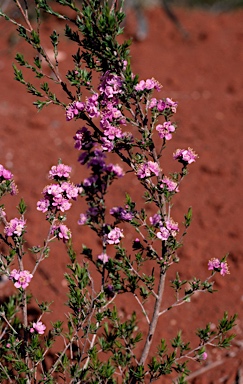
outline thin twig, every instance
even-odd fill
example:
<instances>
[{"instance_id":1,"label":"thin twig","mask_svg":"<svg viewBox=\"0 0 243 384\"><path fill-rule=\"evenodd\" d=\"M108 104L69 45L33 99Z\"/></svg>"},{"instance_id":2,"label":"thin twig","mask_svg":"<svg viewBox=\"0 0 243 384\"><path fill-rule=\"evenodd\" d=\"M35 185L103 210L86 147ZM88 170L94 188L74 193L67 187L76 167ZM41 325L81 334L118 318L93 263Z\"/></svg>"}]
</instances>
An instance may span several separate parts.
<instances>
[{"instance_id":1,"label":"thin twig","mask_svg":"<svg viewBox=\"0 0 243 384\"><path fill-rule=\"evenodd\" d=\"M145 316L148 323L149 324L150 324L150 320L145 309L143 305L136 294L134 294L134 296L141 308L144 315Z\"/></svg>"},{"instance_id":2,"label":"thin twig","mask_svg":"<svg viewBox=\"0 0 243 384\"><path fill-rule=\"evenodd\" d=\"M139 363L139 365L144 365L149 352L150 348L158 321L160 308L162 300L164 290L165 278L166 274L161 270L160 273L158 291L158 296L155 303L153 316L149 328L145 344Z\"/></svg>"},{"instance_id":3,"label":"thin twig","mask_svg":"<svg viewBox=\"0 0 243 384\"><path fill-rule=\"evenodd\" d=\"M9 327L9 329L10 327L12 331L16 334L18 334L18 333L12 326L7 319L4 313L1 312L0 315L0 317L2 317Z\"/></svg>"}]
</instances>

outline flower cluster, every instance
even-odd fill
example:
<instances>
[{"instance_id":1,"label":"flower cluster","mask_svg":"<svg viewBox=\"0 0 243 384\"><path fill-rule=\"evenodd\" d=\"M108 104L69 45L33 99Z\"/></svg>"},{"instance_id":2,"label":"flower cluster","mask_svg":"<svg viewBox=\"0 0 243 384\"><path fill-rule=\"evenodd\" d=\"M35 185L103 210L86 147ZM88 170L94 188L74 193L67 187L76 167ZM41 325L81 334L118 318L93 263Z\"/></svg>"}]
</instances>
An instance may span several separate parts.
<instances>
[{"instance_id":1,"label":"flower cluster","mask_svg":"<svg viewBox=\"0 0 243 384\"><path fill-rule=\"evenodd\" d=\"M36 321L38 322L33 322L31 329L30 327L30 332L32 333L36 332L41 335L45 333L44 332L46 328L46 326L40 321Z\"/></svg>"},{"instance_id":2,"label":"flower cluster","mask_svg":"<svg viewBox=\"0 0 243 384\"><path fill-rule=\"evenodd\" d=\"M78 116L78 114L84 110L85 106L85 104L81 102L77 101L75 101L67 106L66 111L66 120L69 121L73 119L74 117Z\"/></svg>"},{"instance_id":3,"label":"flower cluster","mask_svg":"<svg viewBox=\"0 0 243 384\"><path fill-rule=\"evenodd\" d=\"M195 161L198 156L191 148L187 148L189 149L177 149L173 156L174 159L179 161L180 162L184 165L190 164Z\"/></svg>"},{"instance_id":4,"label":"flower cluster","mask_svg":"<svg viewBox=\"0 0 243 384\"><path fill-rule=\"evenodd\" d=\"M1 188L0 192L2 197L3 195L3 194L7 192L11 194L12 195L16 195L18 192L17 187L13 180L12 181L13 175L9 170L8 170L4 168L2 164L0 164L0 182Z\"/></svg>"},{"instance_id":5,"label":"flower cluster","mask_svg":"<svg viewBox=\"0 0 243 384\"><path fill-rule=\"evenodd\" d=\"M142 80L134 87L136 91L150 91L154 89L158 91L160 91L162 87L160 83L156 80L154 78L150 78L152 79Z\"/></svg>"},{"instance_id":6,"label":"flower cluster","mask_svg":"<svg viewBox=\"0 0 243 384\"><path fill-rule=\"evenodd\" d=\"M223 261L223 262L216 258L212 258L208 263L208 270L210 270L218 272L223 276L230 273L228 267L228 265L226 261Z\"/></svg>"},{"instance_id":7,"label":"flower cluster","mask_svg":"<svg viewBox=\"0 0 243 384\"><path fill-rule=\"evenodd\" d=\"M170 140L172 139L172 132L176 131L175 130L175 126L169 121L162 123L156 126L156 130L158 131L159 135L159 137L163 139Z\"/></svg>"},{"instance_id":8,"label":"flower cluster","mask_svg":"<svg viewBox=\"0 0 243 384\"><path fill-rule=\"evenodd\" d=\"M14 281L14 285L17 289L18 288L26 289L30 282L33 276L29 271L25 270L21 271L16 269L13 269L9 275L9 280L10 280Z\"/></svg>"},{"instance_id":9,"label":"flower cluster","mask_svg":"<svg viewBox=\"0 0 243 384\"><path fill-rule=\"evenodd\" d=\"M0 164L0 182L4 180L9 180L13 178L13 174L8 170L3 167L4 166Z\"/></svg>"},{"instance_id":10,"label":"flower cluster","mask_svg":"<svg viewBox=\"0 0 243 384\"><path fill-rule=\"evenodd\" d=\"M170 98L162 99L151 98L149 105L149 108L159 113L162 113L166 111L173 113L176 113L178 105L178 102L175 102L171 99Z\"/></svg>"},{"instance_id":11,"label":"flower cluster","mask_svg":"<svg viewBox=\"0 0 243 384\"><path fill-rule=\"evenodd\" d=\"M174 222L171 218L166 218L163 224L162 218L160 214L156 214L149 218L150 224L156 227L159 227L159 232L156 233L157 238L164 241L168 240L168 239L170 236L175 237L178 232L179 232L179 228L178 223Z\"/></svg>"},{"instance_id":12,"label":"flower cluster","mask_svg":"<svg viewBox=\"0 0 243 384\"><path fill-rule=\"evenodd\" d=\"M22 219L14 218L15 219L11 219L10 221L5 227L4 231L7 236L13 236L15 235L20 236L23 234L25 227L26 221Z\"/></svg>"},{"instance_id":13,"label":"flower cluster","mask_svg":"<svg viewBox=\"0 0 243 384\"><path fill-rule=\"evenodd\" d=\"M142 179L145 178L150 177L154 175L158 176L159 174L160 169L158 164L157 163L152 161L148 161L140 165L137 171L137 174L138 178Z\"/></svg>"},{"instance_id":14,"label":"flower cluster","mask_svg":"<svg viewBox=\"0 0 243 384\"><path fill-rule=\"evenodd\" d=\"M100 127L103 131L103 134L100 139L102 143L102 149L106 151L112 151L116 140L126 140L126 133L123 133L119 125L126 125L126 119L122 114L118 107L119 97L123 92L122 88L123 84L121 77L108 71L101 77L98 89L99 93L95 93L84 102L76 101L70 104L66 109L66 119L69 121L78 116L80 112L86 112L90 119L100 117ZM94 143L89 132L86 128L83 128L77 132L75 136L75 147L78 149L89 149L90 143L92 147Z\"/></svg>"},{"instance_id":15,"label":"flower cluster","mask_svg":"<svg viewBox=\"0 0 243 384\"><path fill-rule=\"evenodd\" d=\"M102 97L105 102L109 100L110 101L114 102L117 104L117 96L123 93L122 88L123 82L120 76L113 74L109 71L108 71L101 77L101 81L100 84L98 88Z\"/></svg>"},{"instance_id":16,"label":"flower cluster","mask_svg":"<svg viewBox=\"0 0 243 384\"><path fill-rule=\"evenodd\" d=\"M72 204L71 204L70 200L76 200L80 192L80 188L66 181L60 184L54 184L46 186L43 191L44 198L37 202L37 210L38 210L44 213L48 211L56 211L60 210L62 212L69 210Z\"/></svg>"}]
</instances>

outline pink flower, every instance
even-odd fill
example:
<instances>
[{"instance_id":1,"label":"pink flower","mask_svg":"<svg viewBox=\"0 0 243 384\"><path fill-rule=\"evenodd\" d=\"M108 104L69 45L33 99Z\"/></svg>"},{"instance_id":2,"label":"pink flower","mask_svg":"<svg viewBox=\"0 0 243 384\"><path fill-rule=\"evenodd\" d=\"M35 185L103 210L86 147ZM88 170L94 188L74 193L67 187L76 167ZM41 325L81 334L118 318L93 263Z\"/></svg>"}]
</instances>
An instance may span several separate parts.
<instances>
[{"instance_id":1,"label":"pink flower","mask_svg":"<svg viewBox=\"0 0 243 384\"><path fill-rule=\"evenodd\" d=\"M148 161L147 165L150 171L156 175L157 177L159 174L160 169L158 164L156 162Z\"/></svg>"},{"instance_id":2,"label":"pink flower","mask_svg":"<svg viewBox=\"0 0 243 384\"><path fill-rule=\"evenodd\" d=\"M186 164L190 164L195 161L198 156L191 148L186 149L188 150L184 149L177 149L175 153L173 154L173 158L177 160L182 163Z\"/></svg>"},{"instance_id":3,"label":"pink flower","mask_svg":"<svg viewBox=\"0 0 243 384\"><path fill-rule=\"evenodd\" d=\"M116 138L120 138L122 137L122 133L121 129L110 125L109 128L105 129L104 131L104 135L110 140L114 140Z\"/></svg>"},{"instance_id":4,"label":"pink flower","mask_svg":"<svg viewBox=\"0 0 243 384\"><path fill-rule=\"evenodd\" d=\"M221 262L219 259L213 258L208 263L208 270L210 270L218 272L223 276L230 273L228 267L228 265L226 261L225 262Z\"/></svg>"},{"instance_id":5,"label":"pink flower","mask_svg":"<svg viewBox=\"0 0 243 384\"><path fill-rule=\"evenodd\" d=\"M30 272L26 270L22 271L14 269L15 270L12 270L9 276L9 280L13 280L14 281L14 285L17 289L18 288L26 289L30 282L33 276Z\"/></svg>"},{"instance_id":6,"label":"pink flower","mask_svg":"<svg viewBox=\"0 0 243 384\"><path fill-rule=\"evenodd\" d=\"M219 268L220 266L220 260L215 258L211 259L208 263L208 270L214 270Z\"/></svg>"},{"instance_id":7,"label":"pink flower","mask_svg":"<svg viewBox=\"0 0 243 384\"><path fill-rule=\"evenodd\" d=\"M10 221L5 227L4 231L7 236L11 236L15 235L20 236L22 235L25 227L26 222L24 220L15 218L11 220Z\"/></svg>"},{"instance_id":8,"label":"pink flower","mask_svg":"<svg viewBox=\"0 0 243 384\"><path fill-rule=\"evenodd\" d=\"M151 224L151 225L155 226L160 223L161 219L161 215L160 214L157 214L153 215L153 216L149 218L149 220Z\"/></svg>"},{"instance_id":9,"label":"pink flower","mask_svg":"<svg viewBox=\"0 0 243 384\"><path fill-rule=\"evenodd\" d=\"M56 235L58 239L62 239L64 243L72 237L71 232L66 225L62 224L58 225L60 226L53 226L52 230L52 234L54 234Z\"/></svg>"},{"instance_id":10,"label":"pink flower","mask_svg":"<svg viewBox=\"0 0 243 384\"><path fill-rule=\"evenodd\" d=\"M30 332L32 333L36 331L37 333L41 335L45 333L44 332L46 328L46 327L41 321L37 321L36 323L34 322L32 326L32 328L30 328Z\"/></svg>"},{"instance_id":11,"label":"pink flower","mask_svg":"<svg viewBox=\"0 0 243 384\"><path fill-rule=\"evenodd\" d=\"M159 137L163 139L164 137L167 140L171 140L172 136L172 134L171 133L175 131L175 126L171 124L171 123L169 120L168 122L164 122L163 125L160 124L156 126L156 130L158 131L159 135Z\"/></svg>"},{"instance_id":12,"label":"pink flower","mask_svg":"<svg viewBox=\"0 0 243 384\"><path fill-rule=\"evenodd\" d=\"M166 107L169 108L167 107L171 108L172 112L175 113L176 113L176 108L177 110L178 103L173 101L172 99L168 98L166 98Z\"/></svg>"},{"instance_id":13,"label":"pink flower","mask_svg":"<svg viewBox=\"0 0 243 384\"><path fill-rule=\"evenodd\" d=\"M107 235L106 238L106 242L109 244L118 244L120 241L124 236L121 230L117 227L116 227L110 231Z\"/></svg>"},{"instance_id":14,"label":"pink flower","mask_svg":"<svg viewBox=\"0 0 243 384\"><path fill-rule=\"evenodd\" d=\"M146 84L144 80L142 80L134 87L136 91L143 91L145 88Z\"/></svg>"},{"instance_id":15,"label":"pink flower","mask_svg":"<svg viewBox=\"0 0 243 384\"><path fill-rule=\"evenodd\" d=\"M50 205L50 204L49 200L45 199L41 199L41 200L37 202L37 210L42 212L43 213L47 212Z\"/></svg>"},{"instance_id":16,"label":"pink flower","mask_svg":"<svg viewBox=\"0 0 243 384\"><path fill-rule=\"evenodd\" d=\"M153 78L151 79L147 79L146 81L142 80L134 87L136 91L140 91L156 89L158 91L160 91L162 87L160 83L156 80Z\"/></svg>"},{"instance_id":17,"label":"pink flower","mask_svg":"<svg viewBox=\"0 0 243 384\"><path fill-rule=\"evenodd\" d=\"M72 120L75 116L77 116L82 109L83 105L83 103L77 102L73 102L73 103L67 106L66 111L66 120L68 121Z\"/></svg>"},{"instance_id":18,"label":"pink flower","mask_svg":"<svg viewBox=\"0 0 243 384\"><path fill-rule=\"evenodd\" d=\"M152 174L155 174L157 176L158 176L160 169L158 164L154 162L150 161L148 161L139 166L137 173L137 175L140 179L152 176Z\"/></svg>"},{"instance_id":19,"label":"pink flower","mask_svg":"<svg viewBox=\"0 0 243 384\"><path fill-rule=\"evenodd\" d=\"M137 177L141 179L146 178L151 176L151 173L147 165L147 163L143 163L145 164L140 165L137 171Z\"/></svg>"},{"instance_id":20,"label":"pink flower","mask_svg":"<svg viewBox=\"0 0 243 384\"><path fill-rule=\"evenodd\" d=\"M68 201L72 199L76 200L79 194L82 193L82 188L75 186L67 181L63 181L61 185L57 184L53 184L45 187L43 191L44 198L37 202L37 210L42 211L43 213L49 210L59 210L62 212L69 210L72 204ZM63 172L60 170L61 174ZM56 171L53 172L56 173Z\"/></svg>"},{"instance_id":21,"label":"pink flower","mask_svg":"<svg viewBox=\"0 0 243 384\"><path fill-rule=\"evenodd\" d=\"M109 258L107 254L105 253L101 253L103 254L98 255L97 259L98 257L98 261L99 260L104 264L108 262Z\"/></svg>"},{"instance_id":22,"label":"pink flower","mask_svg":"<svg viewBox=\"0 0 243 384\"><path fill-rule=\"evenodd\" d=\"M103 137L101 138L102 144L102 150L110 152L114 149L114 143L106 138L107 137Z\"/></svg>"},{"instance_id":23,"label":"pink flower","mask_svg":"<svg viewBox=\"0 0 243 384\"><path fill-rule=\"evenodd\" d=\"M165 241L169 238L170 234L170 232L166 227L162 227L161 226L160 231L159 233L158 231L156 235L160 240Z\"/></svg>"},{"instance_id":24,"label":"pink flower","mask_svg":"<svg viewBox=\"0 0 243 384\"><path fill-rule=\"evenodd\" d=\"M12 177L13 179L13 175L9 170L5 169L0 163L0 181L5 180L10 180Z\"/></svg>"},{"instance_id":25,"label":"pink flower","mask_svg":"<svg viewBox=\"0 0 243 384\"><path fill-rule=\"evenodd\" d=\"M220 265L221 271L220 269L220 273L222 276L226 276L225 275L230 273L228 267L227 262L221 262Z\"/></svg>"},{"instance_id":26,"label":"pink flower","mask_svg":"<svg viewBox=\"0 0 243 384\"><path fill-rule=\"evenodd\" d=\"M177 183L172 180L169 178L165 176L161 181L162 181L162 185L161 183L160 188L162 188L162 189L166 187L169 192L179 192L179 189Z\"/></svg>"},{"instance_id":27,"label":"pink flower","mask_svg":"<svg viewBox=\"0 0 243 384\"><path fill-rule=\"evenodd\" d=\"M122 168L117 164L116 165L112 164L108 164L106 168L106 171L110 172L115 174L115 176L119 177L119 178L124 176L124 172Z\"/></svg>"},{"instance_id":28,"label":"pink flower","mask_svg":"<svg viewBox=\"0 0 243 384\"><path fill-rule=\"evenodd\" d=\"M150 102L149 103L149 108L151 109L156 107L157 105L157 99L155 98L151 98Z\"/></svg>"},{"instance_id":29,"label":"pink flower","mask_svg":"<svg viewBox=\"0 0 243 384\"><path fill-rule=\"evenodd\" d=\"M208 355L206 352L203 352L200 356L200 360L204 360L203 361L207 359Z\"/></svg>"},{"instance_id":30,"label":"pink flower","mask_svg":"<svg viewBox=\"0 0 243 384\"><path fill-rule=\"evenodd\" d=\"M123 83L122 78L115 74L111 74L108 70L101 78L101 82L98 88L100 92L104 99L113 101L117 95L122 93L122 85Z\"/></svg>"},{"instance_id":31,"label":"pink flower","mask_svg":"<svg viewBox=\"0 0 243 384\"><path fill-rule=\"evenodd\" d=\"M165 101L163 100L158 100L157 106L157 110L160 112L163 112L166 108L167 106Z\"/></svg>"},{"instance_id":32,"label":"pink flower","mask_svg":"<svg viewBox=\"0 0 243 384\"><path fill-rule=\"evenodd\" d=\"M178 223L175 222L170 218L166 220L166 228L170 231L170 235L174 237L176 236L177 232L179 232L179 228Z\"/></svg>"},{"instance_id":33,"label":"pink flower","mask_svg":"<svg viewBox=\"0 0 243 384\"><path fill-rule=\"evenodd\" d=\"M98 117L100 114L99 109L98 111L99 106L98 99L98 94L95 94L88 98L85 106L85 110L86 110L90 118Z\"/></svg>"}]
</instances>

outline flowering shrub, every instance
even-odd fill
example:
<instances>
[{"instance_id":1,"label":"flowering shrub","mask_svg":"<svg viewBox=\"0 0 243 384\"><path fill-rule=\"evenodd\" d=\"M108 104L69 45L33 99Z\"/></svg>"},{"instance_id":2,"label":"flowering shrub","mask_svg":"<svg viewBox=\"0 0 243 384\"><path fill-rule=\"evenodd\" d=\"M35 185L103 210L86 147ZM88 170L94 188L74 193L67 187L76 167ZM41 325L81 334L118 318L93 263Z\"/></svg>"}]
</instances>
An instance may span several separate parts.
<instances>
[{"instance_id":1,"label":"flowering shrub","mask_svg":"<svg viewBox=\"0 0 243 384\"><path fill-rule=\"evenodd\" d=\"M183 228L171 218L173 196L179 192L179 187L188 173L188 168L198 157L192 149L177 149L173 155L174 160L182 165L180 171L165 175L162 166L162 156L168 140L172 140L177 127L173 120L179 104L169 98L161 99L154 97L152 93L161 91L161 86L154 78L140 81L132 72L129 57L128 42L118 43L117 37L122 31L120 25L124 17L122 10L115 2L110 6L106 1L102 4L96 0L84 0L80 10L71 0L58 0L50 5L44 0L36 0L37 24L29 20L27 8L23 9L17 0L17 4L24 18L25 26L1 13L4 17L17 26L17 31L38 53L32 64L28 63L22 54L17 54L16 60L22 66L32 70L40 81L40 90L26 80L21 70L14 66L15 78L27 87L27 91L38 97L34 103L38 109L55 103L62 108L67 124L71 120L82 121L82 128L78 129L74 137L74 148L79 151L78 160L81 166L86 166L90 175L74 185L71 180L71 167L60 162L49 170L50 184L44 187L41 198L37 203L37 210L43 213L50 226L49 232L43 246L34 246L28 250L35 258L35 266L32 271L25 270L23 257L26 253L24 237L28 223L24 217L26 206L22 200L18 207L20 218L8 219L2 204L0 211L0 217L3 227L0 239L9 251L1 254L1 273L7 276L17 290L17 294L1 305L0 312L1 319L0 374L1 382L34 383L52 383L62 381L73 383L151 383L168 374L177 383L185 383L189 373L188 360L201 362L207 359L209 347L228 347L233 336L228 333L235 324L236 315L230 317L225 313L216 330L212 330L209 324L197 330L198 344L194 345L184 341L180 332L168 343L164 338L159 342L156 355L150 351L160 317L170 309L188 302L196 292L213 293L213 277L217 272L224 277L229 271L226 259L211 259L208 263L209 276L205 281L195 277L188 281L182 281L178 272L169 283L176 299L170 297L171 307L163 307L164 292L168 269L180 261L177 252L191 223L192 213L190 208L184 218ZM60 240L65 244L70 261L65 276L68 286L68 312L66 325L59 321L49 325L44 316L51 304L47 302L38 303L40 314L37 319L30 319L28 289L40 265L50 253L50 242ZM65 35L78 46L65 81L58 71L58 35L55 30L50 37L53 47L55 63L48 57L41 43L40 26L42 11L66 21ZM72 232L65 223L69 209L83 198L88 206L85 212L80 212L78 224L89 227L100 241L99 255L94 254L94 250L84 245L81 251L84 260L80 264L72 244ZM125 178L131 173L141 186L136 193L143 191L145 201L155 212L152 216L148 214L147 206L138 209L137 196L125 195L125 203L107 209L109 187L118 179ZM141 310L123 321L118 314L118 296L131 294ZM1 196L18 193L11 173L0 164L0 186ZM50 86L52 82L62 88L64 96L69 97L69 105L57 99ZM53 343L59 335L63 341L63 347L55 356L51 354ZM76 17L71 17L55 8L55 2L69 7ZM136 325L143 315L146 322L146 333L142 334ZM47 63L52 72L52 77L43 72L42 61ZM134 240L131 245L127 240L128 228ZM101 279L95 282L92 265ZM116 156L116 164L110 162L110 153ZM99 73L98 86L92 77Z\"/></svg>"}]
</instances>

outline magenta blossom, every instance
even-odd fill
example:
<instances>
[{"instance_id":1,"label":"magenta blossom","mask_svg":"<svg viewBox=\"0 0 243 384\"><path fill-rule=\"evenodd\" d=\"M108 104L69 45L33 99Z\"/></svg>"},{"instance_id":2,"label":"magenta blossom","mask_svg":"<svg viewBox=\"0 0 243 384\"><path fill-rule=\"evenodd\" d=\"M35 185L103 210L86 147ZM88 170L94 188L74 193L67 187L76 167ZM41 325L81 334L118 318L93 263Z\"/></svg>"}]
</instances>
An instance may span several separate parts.
<instances>
[{"instance_id":1,"label":"magenta blossom","mask_svg":"<svg viewBox=\"0 0 243 384\"><path fill-rule=\"evenodd\" d=\"M98 98L98 94L94 94L86 100L85 110L88 114L90 118L98 117L100 115L99 108Z\"/></svg>"},{"instance_id":2,"label":"magenta blossom","mask_svg":"<svg viewBox=\"0 0 243 384\"><path fill-rule=\"evenodd\" d=\"M66 120L69 121L73 119L73 118L79 114L79 112L83 111L85 107L85 104L81 102L77 101L75 101L67 106L66 111Z\"/></svg>"},{"instance_id":3,"label":"magenta blossom","mask_svg":"<svg viewBox=\"0 0 243 384\"><path fill-rule=\"evenodd\" d=\"M218 272L223 276L230 273L229 271L227 262L222 262L218 259L216 258L212 258L208 263L208 270L210 270Z\"/></svg>"},{"instance_id":4,"label":"magenta blossom","mask_svg":"<svg viewBox=\"0 0 243 384\"><path fill-rule=\"evenodd\" d=\"M151 225L155 226L159 224L160 224L161 220L161 215L159 214L154 214L153 216L149 218L149 222L150 220Z\"/></svg>"},{"instance_id":5,"label":"magenta blossom","mask_svg":"<svg viewBox=\"0 0 243 384\"><path fill-rule=\"evenodd\" d=\"M172 99L168 98L164 99L159 99L153 98L150 100L149 107L150 109L154 109L161 113L166 110L170 110L170 112L175 113L176 113L178 102L174 102Z\"/></svg>"},{"instance_id":6,"label":"magenta blossom","mask_svg":"<svg viewBox=\"0 0 243 384\"><path fill-rule=\"evenodd\" d=\"M137 175L140 179L150 177L154 175L158 176L159 174L160 169L158 164L156 162L148 161L139 166L137 173Z\"/></svg>"},{"instance_id":7,"label":"magenta blossom","mask_svg":"<svg viewBox=\"0 0 243 384\"><path fill-rule=\"evenodd\" d=\"M173 154L173 158L184 164L190 164L195 161L198 156L191 148L186 149L188 150L184 149L177 149L175 153Z\"/></svg>"},{"instance_id":8,"label":"magenta blossom","mask_svg":"<svg viewBox=\"0 0 243 384\"><path fill-rule=\"evenodd\" d=\"M9 279L10 280L14 281L14 285L17 289L18 288L26 289L30 282L33 276L30 272L26 270L22 271L14 269L10 272Z\"/></svg>"},{"instance_id":9,"label":"magenta blossom","mask_svg":"<svg viewBox=\"0 0 243 384\"><path fill-rule=\"evenodd\" d=\"M35 324L35 321L30 329L31 334L32 333L36 331L37 333L41 335L45 333L44 332L46 328L46 327L41 321L37 321Z\"/></svg>"},{"instance_id":10,"label":"magenta blossom","mask_svg":"<svg viewBox=\"0 0 243 384\"><path fill-rule=\"evenodd\" d=\"M3 180L9 180L13 178L13 174L8 170L3 167L4 166L0 164L0 183Z\"/></svg>"},{"instance_id":11,"label":"magenta blossom","mask_svg":"<svg viewBox=\"0 0 243 384\"><path fill-rule=\"evenodd\" d=\"M160 124L156 126L156 130L158 131L159 135L159 137L163 139L170 140L172 139L172 134L175 130L175 126L169 121L165 122L162 125Z\"/></svg>"}]
</instances>

